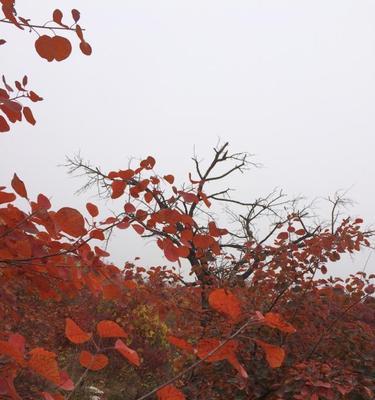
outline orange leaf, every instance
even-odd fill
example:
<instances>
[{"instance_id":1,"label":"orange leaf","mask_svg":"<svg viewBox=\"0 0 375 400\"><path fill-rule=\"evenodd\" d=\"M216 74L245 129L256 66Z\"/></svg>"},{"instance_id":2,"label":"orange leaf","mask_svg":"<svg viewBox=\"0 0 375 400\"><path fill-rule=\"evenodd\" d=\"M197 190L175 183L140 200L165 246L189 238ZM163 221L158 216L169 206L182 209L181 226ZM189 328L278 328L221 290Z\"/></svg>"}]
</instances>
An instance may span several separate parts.
<instances>
[{"instance_id":1,"label":"orange leaf","mask_svg":"<svg viewBox=\"0 0 375 400\"><path fill-rule=\"evenodd\" d=\"M112 284L108 284L103 287L103 298L106 300L117 300L121 298L121 290L118 285Z\"/></svg>"},{"instance_id":2,"label":"orange leaf","mask_svg":"<svg viewBox=\"0 0 375 400\"><path fill-rule=\"evenodd\" d=\"M211 307L220 312L228 316L235 321L239 318L241 314L241 310L240 303L236 296L229 291L225 289L215 289L210 293L209 298L209 303Z\"/></svg>"},{"instance_id":3,"label":"orange leaf","mask_svg":"<svg viewBox=\"0 0 375 400\"><path fill-rule=\"evenodd\" d=\"M59 388L65 390L69 391L74 390L75 386L74 382L71 379L66 371L60 371L60 381Z\"/></svg>"},{"instance_id":4,"label":"orange leaf","mask_svg":"<svg viewBox=\"0 0 375 400\"><path fill-rule=\"evenodd\" d=\"M248 379L248 375L246 370L244 368L240 363L235 355L234 354L227 357L228 362L238 371L242 378L247 379Z\"/></svg>"},{"instance_id":5,"label":"orange leaf","mask_svg":"<svg viewBox=\"0 0 375 400\"><path fill-rule=\"evenodd\" d=\"M82 351L80 354L79 360L81 365L86 368L93 371L97 371L102 369L106 367L107 366L109 361L107 356L103 354L96 354L94 355L87 351Z\"/></svg>"},{"instance_id":6,"label":"orange leaf","mask_svg":"<svg viewBox=\"0 0 375 400\"><path fill-rule=\"evenodd\" d=\"M134 365L139 366L141 362L137 352L131 349L127 346L125 344L122 340L118 339L115 344L115 349L121 354L131 363Z\"/></svg>"},{"instance_id":7,"label":"orange leaf","mask_svg":"<svg viewBox=\"0 0 375 400\"><path fill-rule=\"evenodd\" d=\"M226 342L222 347L218 348L215 352L205 359L206 362L214 362L226 359L234 355L237 348L238 344L235 340L231 340ZM197 353L198 357L202 359L206 357L210 353L221 344L220 340L213 338L211 339L203 339L198 342L197 347Z\"/></svg>"},{"instance_id":8,"label":"orange leaf","mask_svg":"<svg viewBox=\"0 0 375 400\"><path fill-rule=\"evenodd\" d=\"M22 197L27 199L27 191L26 189L23 181L19 179L19 178L15 173L11 182L12 187L18 195Z\"/></svg>"},{"instance_id":9,"label":"orange leaf","mask_svg":"<svg viewBox=\"0 0 375 400\"><path fill-rule=\"evenodd\" d=\"M136 282L132 280L124 280L124 282L123 283L126 288L132 290L137 288L138 286Z\"/></svg>"},{"instance_id":10,"label":"orange leaf","mask_svg":"<svg viewBox=\"0 0 375 400\"><path fill-rule=\"evenodd\" d=\"M158 399L159 400L185 400L186 398L184 394L179 390L172 385L167 385L156 392Z\"/></svg>"},{"instance_id":11,"label":"orange leaf","mask_svg":"<svg viewBox=\"0 0 375 400\"><path fill-rule=\"evenodd\" d=\"M214 240L211 236L202 234L198 234L193 237L193 242L194 246L201 249L205 249L210 247L210 246L214 241Z\"/></svg>"},{"instance_id":12,"label":"orange leaf","mask_svg":"<svg viewBox=\"0 0 375 400\"><path fill-rule=\"evenodd\" d=\"M0 204L7 203L14 201L16 198L16 196L12 193L0 192Z\"/></svg>"},{"instance_id":13,"label":"orange leaf","mask_svg":"<svg viewBox=\"0 0 375 400\"><path fill-rule=\"evenodd\" d=\"M285 351L281 347L269 344L260 340L255 340L256 343L263 349L266 354L266 357L267 361L271 367L272 368L277 368L281 366L284 360L285 356Z\"/></svg>"},{"instance_id":14,"label":"orange leaf","mask_svg":"<svg viewBox=\"0 0 375 400\"><path fill-rule=\"evenodd\" d=\"M105 338L122 337L126 337L128 336L121 326L119 326L116 322L108 320L101 320L97 325L97 329L99 336Z\"/></svg>"},{"instance_id":15,"label":"orange leaf","mask_svg":"<svg viewBox=\"0 0 375 400\"><path fill-rule=\"evenodd\" d=\"M59 385L61 380L59 371L58 366L56 360L56 354L52 352L46 350L42 348L35 348L30 352L31 358L28 362L28 366L40 375L57 385Z\"/></svg>"},{"instance_id":16,"label":"orange leaf","mask_svg":"<svg viewBox=\"0 0 375 400\"><path fill-rule=\"evenodd\" d=\"M78 237L82 236L86 234L85 223L84 219L80 212L75 209L68 207L63 207L56 213L54 217L56 221L60 227L62 231L73 237Z\"/></svg>"},{"instance_id":17,"label":"orange leaf","mask_svg":"<svg viewBox=\"0 0 375 400\"><path fill-rule=\"evenodd\" d=\"M23 365L25 364L23 355L19 348L13 343L1 340L0 341L0 354L11 358L15 360L18 364Z\"/></svg>"},{"instance_id":18,"label":"orange leaf","mask_svg":"<svg viewBox=\"0 0 375 400\"><path fill-rule=\"evenodd\" d=\"M97 206L91 203L87 203L86 205L86 209L87 209L89 213L93 218L97 216L99 213Z\"/></svg>"},{"instance_id":19,"label":"orange leaf","mask_svg":"<svg viewBox=\"0 0 375 400\"><path fill-rule=\"evenodd\" d=\"M167 339L169 343L170 343L177 347L190 353L194 353L194 350L192 345L183 339L170 335L168 335Z\"/></svg>"},{"instance_id":20,"label":"orange leaf","mask_svg":"<svg viewBox=\"0 0 375 400\"><path fill-rule=\"evenodd\" d=\"M91 333L87 333L80 328L72 319L68 318L66 318L65 334L68 339L72 342L76 344L81 344L86 342L91 339L92 335Z\"/></svg>"},{"instance_id":21,"label":"orange leaf","mask_svg":"<svg viewBox=\"0 0 375 400\"><path fill-rule=\"evenodd\" d=\"M270 312L264 315L264 324L270 327L279 329L280 331L288 333L295 333L296 329L290 324L284 321L280 315L280 314Z\"/></svg>"}]
</instances>

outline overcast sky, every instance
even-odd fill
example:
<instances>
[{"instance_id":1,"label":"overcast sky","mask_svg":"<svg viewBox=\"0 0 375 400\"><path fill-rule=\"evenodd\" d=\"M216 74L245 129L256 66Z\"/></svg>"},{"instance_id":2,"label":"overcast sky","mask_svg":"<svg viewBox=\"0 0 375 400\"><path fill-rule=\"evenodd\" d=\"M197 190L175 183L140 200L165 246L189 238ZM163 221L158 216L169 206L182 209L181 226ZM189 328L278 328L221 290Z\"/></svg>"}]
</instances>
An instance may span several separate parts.
<instances>
[{"instance_id":1,"label":"overcast sky","mask_svg":"<svg viewBox=\"0 0 375 400\"><path fill-rule=\"evenodd\" d=\"M282 188L292 196L304 194L310 200L331 195L337 190L351 188L348 195L358 203L348 211L351 215L362 215L369 224L375 222L375 163L374 159L375 103L375 2L371 0L247 0L133 1L65 0L43 2L16 0L19 15L31 18L34 23L47 21L55 7L69 14L72 7L80 10L87 37L93 48L93 56L87 57L79 53L77 41L73 34L73 56L61 63L49 63L38 56L34 48L35 35L22 32L11 26L0 24L0 36L9 42L0 51L1 71L10 81L28 75L31 88L46 99L32 107L38 124L34 127L24 123L13 126L11 133L0 135L0 184L8 185L14 171L23 179L32 195L42 192L51 197L55 208L65 205L74 206L82 210L87 200L95 200L91 193L77 197L73 193L83 183L68 176L65 169L56 166L79 151L86 158L108 170L127 166L129 158L153 155L158 161L160 173L174 173L182 181L192 169L191 157L195 148L198 155L207 159L218 138L230 142L234 151L249 151L263 167L231 182L231 187L237 187L242 197L253 198L266 194L276 187ZM154 248L127 234L115 237L111 249L116 262L140 255L150 264L157 257ZM362 267L363 257L355 264L340 265L347 272Z\"/></svg>"}]
</instances>

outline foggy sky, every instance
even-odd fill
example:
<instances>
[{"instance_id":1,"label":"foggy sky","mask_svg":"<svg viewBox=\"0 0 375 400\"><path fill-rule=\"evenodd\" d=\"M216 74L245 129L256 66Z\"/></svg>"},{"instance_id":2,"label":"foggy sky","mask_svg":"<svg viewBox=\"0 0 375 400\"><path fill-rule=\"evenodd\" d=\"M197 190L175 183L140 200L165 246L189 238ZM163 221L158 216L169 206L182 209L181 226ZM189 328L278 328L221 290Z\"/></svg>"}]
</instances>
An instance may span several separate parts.
<instances>
[{"instance_id":1,"label":"foggy sky","mask_svg":"<svg viewBox=\"0 0 375 400\"><path fill-rule=\"evenodd\" d=\"M80 9L86 37L93 47L93 55L87 58L78 51L78 42L72 33L73 55L62 63L49 63L38 56L34 49L35 34L24 33L11 26L0 24L0 36L9 42L0 49L1 72L11 81L28 74L30 87L46 100L32 106L38 124L34 127L22 122L12 126L11 133L0 135L0 183L8 186L14 171L24 180L32 197L41 192L51 197L55 209L67 204L83 211L86 201L96 201L94 191L78 197L73 193L84 181L70 178L62 166L66 156L78 153L107 170L127 167L130 157L138 158L152 155L158 160L157 169L161 175L173 172L181 183L193 169L191 158L194 151L206 161L218 138L230 142L233 151L249 151L263 167L231 180L230 186L238 189L238 198L253 199L279 187L292 196L303 195L309 200L330 196L337 190L351 188L347 195L357 202L347 213L363 216L368 224L374 224L375 188L374 136L375 126L375 2L368 0L322 0L170 1L85 1L81 0L40 2L17 0L18 14L44 24L57 6L69 15L71 7ZM160 257L154 246L136 238L134 234L127 233L114 236L110 249L116 262L140 255L146 263L160 262ZM335 273L354 271L363 267L363 257L354 262L341 263ZM328 210L322 203L321 213L326 217ZM101 206L112 208L111 201Z\"/></svg>"}]
</instances>

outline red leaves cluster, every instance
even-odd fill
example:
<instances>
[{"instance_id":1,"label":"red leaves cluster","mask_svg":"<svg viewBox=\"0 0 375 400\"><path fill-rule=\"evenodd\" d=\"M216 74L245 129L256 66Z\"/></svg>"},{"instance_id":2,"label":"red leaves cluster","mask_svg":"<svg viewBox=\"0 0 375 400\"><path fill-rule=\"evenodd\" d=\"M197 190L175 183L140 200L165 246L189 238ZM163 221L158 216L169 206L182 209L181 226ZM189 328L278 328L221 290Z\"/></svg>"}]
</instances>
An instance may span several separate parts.
<instances>
[{"instance_id":1,"label":"red leaves cluster","mask_svg":"<svg viewBox=\"0 0 375 400\"><path fill-rule=\"evenodd\" d=\"M5 88L0 88L0 111L4 114L0 116L0 132L7 132L11 129L9 123L15 123L25 118L28 123L34 126L36 122L31 110L28 106L24 106L17 100L24 98L28 99L33 102L44 100L34 92L27 89L26 88L28 81L27 75L20 81L16 81L14 86L9 85L6 81L4 76L2 76L2 81ZM15 89L19 92L15 95Z\"/></svg>"},{"instance_id":2,"label":"red leaves cluster","mask_svg":"<svg viewBox=\"0 0 375 400\"><path fill-rule=\"evenodd\" d=\"M62 337L61 315L68 316L65 320L65 347L69 349L74 364L78 362L83 372L93 374L105 368L115 372L119 362L125 363L129 369L154 372L159 366L176 373L196 362L200 371L193 386L185 376L172 384L163 386L164 375L160 377L161 388L155 392L161 400L200 398L195 390L202 390L205 398L215 398L211 389L217 387L227 398L232 391L244 391L250 396L262 390L265 385L293 391L287 384L295 378L289 376L314 345L319 336L322 323L333 310L343 311L336 303L330 304L333 298L354 300L373 288L365 277L356 277L345 283L348 296L338 295L338 281L332 283L333 289L321 289L329 281L312 282L295 272L317 259L324 263L331 254L354 250L367 239L358 228L359 221L343 222L335 234L324 232L314 237L304 237L304 233L290 228L278 235L273 245L253 247L248 243L243 261L249 263L266 255L272 259L266 267L260 263L250 284L236 285L223 274L200 280L201 272L209 274L216 262L222 258L230 264L238 261L221 246L229 232L211 220L206 223L196 220L189 210L196 205L172 186L175 180L166 174L161 180L154 172L155 160L150 156L140 162L139 168L111 172L106 179L112 184L111 193L113 198L113 182L122 182L123 189L116 193L125 198L121 214L99 221L99 208L94 204L86 203L87 217L78 210L67 206L53 212L49 199L41 193L32 201L23 181L15 174L10 189L0 187L0 282L8 295L27 294L26 299L35 296L63 310L59 317L51 313L51 322L57 325L55 336ZM28 345L20 334L14 334L17 324L10 330L4 323L1 330L6 336L0 339L0 353L13 373L6 375L0 369L0 394L17 399L18 384L13 384L20 370L27 370L45 380L43 397L48 400L58 398L64 390L78 390L67 374L59 368L59 354L54 347ZM156 234L158 245L167 260L174 263L185 257L197 272L198 279L192 284L177 285L183 278L166 267L157 266L148 270L130 263L121 271L115 266L101 261L110 254L91 243L96 240L104 240L106 231L116 227L123 229L131 226L139 234ZM21 308L29 323L42 318L32 303L26 311L14 300L10 301L5 297L6 311ZM361 321L360 332L350 343L359 342L359 348L367 348L362 337L371 338L371 329ZM13 204L17 197L26 200L31 208L27 213ZM338 394L342 389L339 383L324 388ZM269 369L277 369L279 381L276 386ZM334 353L338 354L344 343L338 339ZM301 245L295 247L294 236L302 237ZM330 345L320 349L329 358ZM78 313L72 314L71 303L77 304ZM183 190L201 199L201 193ZM96 312L87 311L93 304L97 307ZM85 303L76 299L87 295ZM148 203L145 196L149 193L153 195ZM271 310L263 315L256 310ZM165 190L171 190L170 198Z\"/></svg>"},{"instance_id":3,"label":"red leaves cluster","mask_svg":"<svg viewBox=\"0 0 375 400\"><path fill-rule=\"evenodd\" d=\"M14 7L14 0L1 0L3 14L5 22L9 22L23 31L25 26L30 32L35 32L39 35L35 42L35 47L36 51L40 57L49 61L62 61L68 58L72 51L72 45L69 39L55 33L54 27L67 32L74 31L80 42L79 46L82 53L86 55L91 55L92 51L91 47L84 37L82 28L78 23L80 19L80 12L75 9L71 10L71 14L73 21L66 24L63 20L63 14L61 10L57 9L53 11L52 20L55 26L51 26L50 22L43 25L39 24L33 25L30 20L19 16ZM44 100L34 92L26 89L28 79L26 75L21 82L16 80L15 85L18 92L13 96L14 88L6 83L3 75L3 81L5 89L0 88L0 110L5 116L0 114L0 132L8 132L10 128L9 122L14 123L22 120L23 116L26 121L34 126L36 122L31 109L27 106L23 106L18 100L22 98L27 98L33 102ZM49 34L38 34L39 30L48 31ZM0 39L0 46L6 43L5 39Z\"/></svg>"}]
</instances>

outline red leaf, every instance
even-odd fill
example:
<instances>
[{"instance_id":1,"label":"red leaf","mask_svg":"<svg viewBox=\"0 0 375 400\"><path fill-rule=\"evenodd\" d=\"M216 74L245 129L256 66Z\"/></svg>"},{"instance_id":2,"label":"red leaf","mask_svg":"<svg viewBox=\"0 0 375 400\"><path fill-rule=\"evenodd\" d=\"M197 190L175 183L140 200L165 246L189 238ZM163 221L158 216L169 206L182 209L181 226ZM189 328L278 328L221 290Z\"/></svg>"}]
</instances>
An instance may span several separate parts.
<instances>
[{"instance_id":1,"label":"red leaf","mask_svg":"<svg viewBox=\"0 0 375 400\"><path fill-rule=\"evenodd\" d=\"M41 57L45 59L50 62L54 60L55 56L55 53L53 44L52 37L51 37L47 35L41 35L35 42L35 48L40 57Z\"/></svg>"},{"instance_id":2,"label":"red leaf","mask_svg":"<svg viewBox=\"0 0 375 400\"><path fill-rule=\"evenodd\" d=\"M119 286L115 284L108 284L103 287L103 299L108 300L119 300L121 297L121 290Z\"/></svg>"},{"instance_id":3,"label":"red leaf","mask_svg":"<svg viewBox=\"0 0 375 400\"><path fill-rule=\"evenodd\" d=\"M80 44L80 49L82 53L88 56L90 56L92 53L92 49L90 45L90 44L85 41L82 41Z\"/></svg>"},{"instance_id":4,"label":"red leaf","mask_svg":"<svg viewBox=\"0 0 375 400\"><path fill-rule=\"evenodd\" d=\"M240 363L235 355L232 355L227 357L228 362L238 371L242 378L247 379L248 379L248 375L246 370L244 368Z\"/></svg>"},{"instance_id":5,"label":"red leaf","mask_svg":"<svg viewBox=\"0 0 375 400\"><path fill-rule=\"evenodd\" d=\"M84 41L84 39L82 29L80 25L76 25L76 33L80 40L83 41Z\"/></svg>"},{"instance_id":6,"label":"red leaf","mask_svg":"<svg viewBox=\"0 0 375 400\"><path fill-rule=\"evenodd\" d=\"M128 170L122 170L118 171L117 176L124 180L128 180L132 178L133 177L135 173L134 170L130 169L126 169Z\"/></svg>"},{"instance_id":7,"label":"red leaf","mask_svg":"<svg viewBox=\"0 0 375 400\"><path fill-rule=\"evenodd\" d=\"M198 197L195 194L181 191L178 192L186 203L193 203L197 204L199 201Z\"/></svg>"},{"instance_id":8,"label":"red leaf","mask_svg":"<svg viewBox=\"0 0 375 400\"><path fill-rule=\"evenodd\" d=\"M21 365L21 366L25 364L24 359L23 352L21 352L18 346L11 342L7 341L0 340L0 353L1 355L9 357L13 359L19 364Z\"/></svg>"},{"instance_id":9,"label":"red leaf","mask_svg":"<svg viewBox=\"0 0 375 400\"><path fill-rule=\"evenodd\" d=\"M65 207L59 210L54 216L55 220L59 225L61 230L69 235L74 237L78 237L83 236L87 232L85 228L85 222L83 216L76 209Z\"/></svg>"},{"instance_id":10,"label":"red leaf","mask_svg":"<svg viewBox=\"0 0 375 400\"><path fill-rule=\"evenodd\" d=\"M10 130L10 126L9 125L3 116L0 115L0 132L8 132Z\"/></svg>"},{"instance_id":11,"label":"red leaf","mask_svg":"<svg viewBox=\"0 0 375 400\"><path fill-rule=\"evenodd\" d=\"M203 249L209 248L213 241L213 238L210 236L208 235L198 234L193 237L193 243L195 247Z\"/></svg>"},{"instance_id":12,"label":"red leaf","mask_svg":"<svg viewBox=\"0 0 375 400\"><path fill-rule=\"evenodd\" d=\"M70 53L71 55L72 48L71 44L69 40L61 36L55 35L52 39L52 44L54 51L54 57L56 61L62 61L69 57Z\"/></svg>"},{"instance_id":13,"label":"red leaf","mask_svg":"<svg viewBox=\"0 0 375 400\"><path fill-rule=\"evenodd\" d=\"M290 333L295 333L296 329L290 324L284 321L280 315L280 314L270 312L264 315L264 324L270 327L275 328L283 332Z\"/></svg>"},{"instance_id":14,"label":"red leaf","mask_svg":"<svg viewBox=\"0 0 375 400\"><path fill-rule=\"evenodd\" d=\"M215 222L212 221L208 223L209 233L211 236L218 237L228 234L228 230L226 229L220 229L216 226Z\"/></svg>"},{"instance_id":15,"label":"red leaf","mask_svg":"<svg viewBox=\"0 0 375 400\"><path fill-rule=\"evenodd\" d=\"M145 169L147 170L151 170L154 166L156 162L154 158L152 156L148 156L147 159L141 161L140 166Z\"/></svg>"},{"instance_id":16,"label":"red leaf","mask_svg":"<svg viewBox=\"0 0 375 400\"><path fill-rule=\"evenodd\" d=\"M11 182L12 187L17 194L22 197L26 199L28 198L27 193L27 191L23 181L19 179L19 178L15 173L14 175Z\"/></svg>"},{"instance_id":17,"label":"red leaf","mask_svg":"<svg viewBox=\"0 0 375 400\"><path fill-rule=\"evenodd\" d=\"M116 180L112 182L111 186L112 190L112 194L110 198L115 199L123 195L124 192L126 187L126 182L122 180Z\"/></svg>"},{"instance_id":18,"label":"red leaf","mask_svg":"<svg viewBox=\"0 0 375 400\"><path fill-rule=\"evenodd\" d=\"M136 211L136 209L134 205L130 203L126 203L124 206L124 209L127 214L134 214Z\"/></svg>"},{"instance_id":19,"label":"red leaf","mask_svg":"<svg viewBox=\"0 0 375 400\"><path fill-rule=\"evenodd\" d=\"M53 13L53 21L60 25L62 25L62 22L63 14L60 9L55 9Z\"/></svg>"},{"instance_id":20,"label":"red leaf","mask_svg":"<svg viewBox=\"0 0 375 400\"><path fill-rule=\"evenodd\" d=\"M288 232L282 232L278 234L277 239L281 240L285 240L289 238L289 236Z\"/></svg>"},{"instance_id":21,"label":"red leaf","mask_svg":"<svg viewBox=\"0 0 375 400\"><path fill-rule=\"evenodd\" d=\"M107 252L103 250L96 246L94 247L95 253L98 257L106 257L110 256L110 253Z\"/></svg>"},{"instance_id":22,"label":"red leaf","mask_svg":"<svg viewBox=\"0 0 375 400\"><path fill-rule=\"evenodd\" d=\"M104 321L100 321L97 325L97 329L99 336L105 338L122 337L126 337L128 336L121 326L119 326L116 322L108 320L102 320Z\"/></svg>"},{"instance_id":23,"label":"red leaf","mask_svg":"<svg viewBox=\"0 0 375 400\"><path fill-rule=\"evenodd\" d=\"M75 386L73 381L71 379L66 371L60 371L60 381L59 388L65 390L70 391L74 390Z\"/></svg>"},{"instance_id":24,"label":"red leaf","mask_svg":"<svg viewBox=\"0 0 375 400\"><path fill-rule=\"evenodd\" d=\"M37 95L35 92L31 91L29 93L29 97L32 102L36 102L44 100L43 99L43 98Z\"/></svg>"},{"instance_id":25,"label":"red leaf","mask_svg":"<svg viewBox=\"0 0 375 400\"><path fill-rule=\"evenodd\" d=\"M165 175L163 178L170 184L172 185L173 184L175 179L173 175Z\"/></svg>"},{"instance_id":26,"label":"red leaf","mask_svg":"<svg viewBox=\"0 0 375 400\"><path fill-rule=\"evenodd\" d=\"M76 9L72 9L71 12L73 19L76 23L79 21L80 17L80 12Z\"/></svg>"},{"instance_id":27,"label":"red leaf","mask_svg":"<svg viewBox=\"0 0 375 400\"><path fill-rule=\"evenodd\" d=\"M12 202L16 199L16 197L13 193L1 192L0 190L0 204Z\"/></svg>"},{"instance_id":28,"label":"red leaf","mask_svg":"<svg viewBox=\"0 0 375 400\"><path fill-rule=\"evenodd\" d=\"M6 42L6 40L2 39L0 39L0 45L4 45Z\"/></svg>"},{"instance_id":29,"label":"red leaf","mask_svg":"<svg viewBox=\"0 0 375 400\"><path fill-rule=\"evenodd\" d=\"M37 202L38 206L43 208L47 210L51 208L51 204L49 200L45 195L41 194L39 194L37 198Z\"/></svg>"},{"instance_id":30,"label":"red leaf","mask_svg":"<svg viewBox=\"0 0 375 400\"><path fill-rule=\"evenodd\" d=\"M285 350L280 347L273 345L267 343L260 340L255 340L256 343L263 349L266 354L266 358L268 363L271 367L272 368L277 368L281 366L284 360L285 356Z\"/></svg>"},{"instance_id":31,"label":"red leaf","mask_svg":"<svg viewBox=\"0 0 375 400\"><path fill-rule=\"evenodd\" d=\"M31 357L28 363L29 368L30 368L46 379L52 382L57 385L59 385L61 380L59 371L58 366L56 360L56 354L52 352L46 350L42 348L34 348L30 353Z\"/></svg>"},{"instance_id":32,"label":"red leaf","mask_svg":"<svg viewBox=\"0 0 375 400\"><path fill-rule=\"evenodd\" d=\"M107 366L109 361L107 356L103 354L96 354L94 355L87 351L82 351L80 354L79 360L81 365L86 368L93 371L97 371L102 369L106 367Z\"/></svg>"},{"instance_id":33,"label":"red leaf","mask_svg":"<svg viewBox=\"0 0 375 400\"><path fill-rule=\"evenodd\" d=\"M2 80L6 89L10 92L14 92L13 91L12 87L7 84L6 80L4 75L2 75Z\"/></svg>"},{"instance_id":34,"label":"red leaf","mask_svg":"<svg viewBox=\"0 0 375 400\"><path fill-rule=\"evenodd\" d=\"M136 366L140 366L141 362L137 352L131 349L127 346L125 344L122 340L118 339L115 344L115 349L121 354L131 363Z\"/></svg>"},{"instance_id":35,"label":"red leaf","mask_svg":"<svg viewBox=\"0 0 375 400\"><path fill-rule=\"evenodd\" d=\"M28 77L25 75L23 78L22 82L23 86L27 86L28 81Z\"/></svg>"},{"instance_id":36,"label":"red leaf","mask_svg":"<svg viewBox=\"0 0 375 400\"><path fill-rule=\"evenodd\" d=\"M28 107L24 107L22 110L23 114L25 117L27 122L32 125L35 125L36 123L34 116L30 108Z\"/></svg>"},{"instance_id":37,"label":"red leaf","mask_svg":"<svg viewBox=\"0 0 375 400\"><path fill-rule=\"evenodd\" d=\"M99 212L97 206L89 202L89 203L86 204L86 208L89 213L93 218L97 216L98 216Z\"/></svg>"},{"instance_id":38,"label":"red leaf","mask_svg":"<svg viewBox=\"0 0 375 400\"><path fill-rule=\"evenodd\" d=\"M241 310L240 303L236 296L229 291L224 289L216 289L210 293L209 298L209 303L211 307L220 312L228 316L234 321L238 320L241 314Z\"/></svg>"},{"instance_id":39,"label":"red leaf","mask_svg":"<svg viewBox=\"0 0 375 400\"><path fill-rule=\"evenodd\" d=\"M105 240L105 236L102 230L98 229L93 229L95 230L90 231L90 238L92 238L100 240Z\"/></svg>"},{"instance_id":40,"label":"red leaf","mask_svg":"<svg viewBox=\"0 0 375 400\"><path fill-rule=\"evenodd\" d=\"M213 351L221 344L220 340L214 338L210 339L203 339L198 342L197 347L197 354L199 358L203 359L206 357L205 362L214 362L226 359L234 355L237 348L238 344L235 340L231 340L227 342L221 347L208 357L207 355Z\"/></svg>"},{"instance_id":41,"label":"red leaf","mask_svg":"<svg viewBox=\"0 0 375 400\"><path fill-rule=\"evenodd\" d=\"M183 339L170 335L168 335L167 339L169 343L173 344L175 346L192 354L194 353L194 350L192 345Z\"/></svg>"},{"instance_id":42,"label":"red leaf","mask_svg":"<svg viewBox=\"0 0 375 400\"><path fill-rule=\"evenodd\" d=\"M201 191L200 190L199 195L207 207L210 208L212 203L209 200L206 194Z\"/></svg>"},{"instance_id":43,"label":"red leaf","mask_svg":"<svg viewBox=\"0 0 375 400\"><path fill-rule=\"evenodd\" d=\"M18 350L19 350L21 354L24 354L25 350L25 341L26 343L24 336L21 335L17 333L13 334L12 334L9 336L8 343L12 345Z\"/></svg>"},{"instance_id":44,"label":"red leaf","mask_svg":"<svg viewBox=\"0 0 375 400\"><path fill-rule=\"evenodd\" d=\"M73 343L77 344L81 344L86 342L91 339L92 335L91 333L87 333L82 330L72 319L68 318L66 318L65 334L68 339Z\"/></svg>"},{"instance_id":45,"label":"red leaf","mask_svg":"<svg viewBox=\"0 0 375 400\"><path fill-rule=\"evenodd\" d=\"M172 385L167 385L156 392L158 399L159 400L185 400L186 398L184 394L179 390Z\"/></svg>"},{"instance_id":46,"label":"red leaf","mask_svg":"<svg viewBox=\"0 0 375 400\"><path fill-rule=\"evenodd\" d=\"M135 231L140 235L142 235L144 233L145 229L143 226L137 224L133 224L132 226Z\"/></svg>"}]
</instances>

